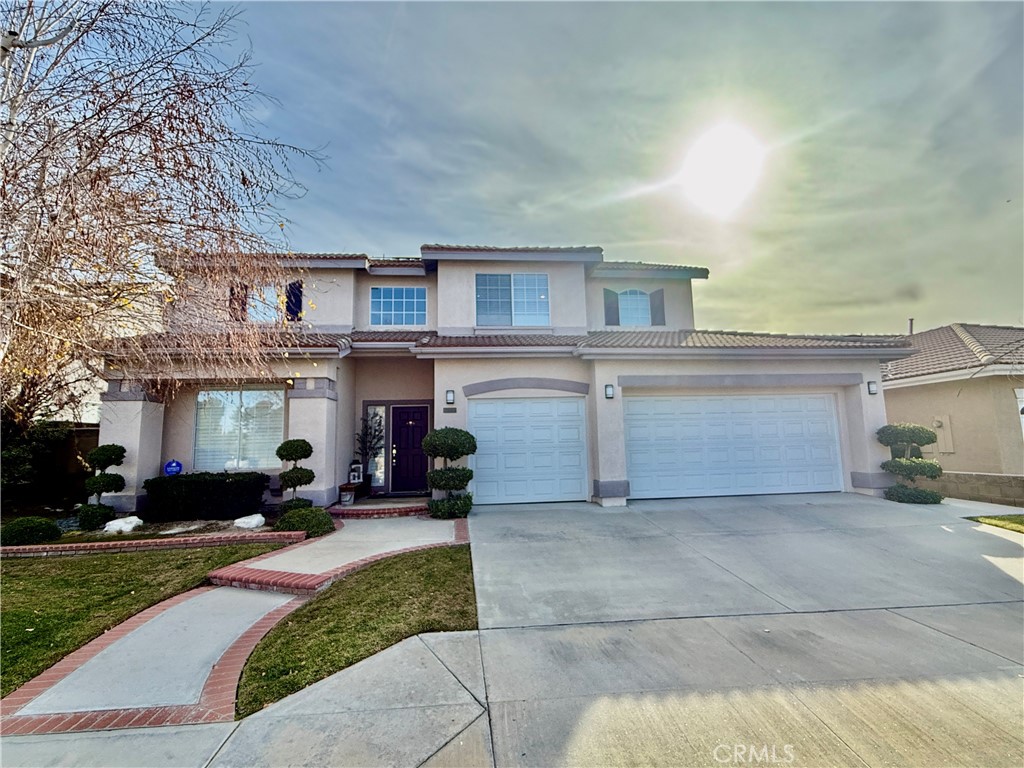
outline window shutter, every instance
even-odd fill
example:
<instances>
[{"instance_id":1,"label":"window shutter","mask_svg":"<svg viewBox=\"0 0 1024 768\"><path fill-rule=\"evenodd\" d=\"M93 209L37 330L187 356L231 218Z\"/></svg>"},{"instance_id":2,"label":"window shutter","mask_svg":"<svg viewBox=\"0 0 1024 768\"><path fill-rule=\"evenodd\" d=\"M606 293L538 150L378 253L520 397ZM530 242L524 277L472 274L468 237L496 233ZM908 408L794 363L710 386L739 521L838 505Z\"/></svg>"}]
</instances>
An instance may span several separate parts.
<instances>
[{"instance_id":1,"label":"window shutter","mask_svg":"<svg viewBox=\"0 0 1024 768\"><path fill-rule=\"evenodd\" d=\"M295 281L287 285L286 292L286 320L294 322L299 321L302 310L303 286L302 281Z\"/></svg>"},{"instance_id":2,"label":"window shutter","mask_svg":"<svg viewBox=\"0 0 1024 768\"><path fill-rule=\"evenodd\" d=\"M662 326L666 325L665 315L664 294L664 290L660 289L650 293L649 296L650 301L651 321L652 326Z\"/></svg>"},{"instance_id":3,"label":"window shutter","mask_svg":"<svg viewBox=\"0 0 1024 768\"><path fill-rule=\"evenodd\" d=\"M604 291L604 301L605 325L610 326L616 326L620 325L619 316L618 292L606 288Z\"/></svg>"},{"instance_id":4,"label":"window shutter","mask_svg":"<svg viewBox=\"0 0 1024 768\"><path fill-rule=\"evenodd\" d=\"M247 287L241 285L231 286L229 293L229 315L231 320L240 322L246 320L248 296L249 292Z\"/></svg>"}]
</instances>

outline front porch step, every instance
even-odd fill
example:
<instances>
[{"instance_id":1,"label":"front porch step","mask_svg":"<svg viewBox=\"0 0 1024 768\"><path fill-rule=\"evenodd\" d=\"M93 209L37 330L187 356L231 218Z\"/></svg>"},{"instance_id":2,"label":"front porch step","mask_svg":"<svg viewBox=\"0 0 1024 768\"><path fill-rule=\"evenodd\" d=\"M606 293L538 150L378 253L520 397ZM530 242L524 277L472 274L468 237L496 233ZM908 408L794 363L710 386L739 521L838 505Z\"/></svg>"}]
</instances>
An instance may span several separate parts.
<instances>
[{"instance_id":1,"label":"front porch step","mask_svg":"<svg viewBox=\"0 0 1024 768\"><path fill-rule=\"evenodd\" d=\"M418 516L428 513L428 508L426 504L422 504L388 507L368 507L364 508L334 505L326 509L332 516L338 519L376 519L406 517Z\"/></svg>"}]
</instances>

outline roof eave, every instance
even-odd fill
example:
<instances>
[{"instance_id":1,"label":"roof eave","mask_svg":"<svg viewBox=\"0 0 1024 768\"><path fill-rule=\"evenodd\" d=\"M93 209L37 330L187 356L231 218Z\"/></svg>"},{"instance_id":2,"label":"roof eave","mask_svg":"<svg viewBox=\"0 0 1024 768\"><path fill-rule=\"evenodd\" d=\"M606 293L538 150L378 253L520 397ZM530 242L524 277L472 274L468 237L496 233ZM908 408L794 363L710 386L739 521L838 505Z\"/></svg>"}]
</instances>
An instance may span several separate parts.
<instances>
[{"instance_id":1,"label":"roof eave","mask_svg":"<svg viewBox=\"0 0 1024 768\"><path fill-rule=\"evenodd\" d=\"M982 378L992 376L1024 376L1024 366L1009 364L996 364L984 366L981 365L969 368L963 368L888 379L883 376L883 389L892 389Z\"/></svg>"},{"instance_id":2,"label":"roof eave","mask_svg":"<svg viewBox=\"0 0 1024 768\"><path fill-rule=\"evenodd\" d=\"M649 348L631 347L606 348L582 347L577 350L577 355L582 358L636 358L657 357L680 358L768 358L772 359L789 358L810 358L835 357L886 360L900 359L908 356L908 352L902 349L882 348L707 348Z\"/></svg>"}]
</instances>

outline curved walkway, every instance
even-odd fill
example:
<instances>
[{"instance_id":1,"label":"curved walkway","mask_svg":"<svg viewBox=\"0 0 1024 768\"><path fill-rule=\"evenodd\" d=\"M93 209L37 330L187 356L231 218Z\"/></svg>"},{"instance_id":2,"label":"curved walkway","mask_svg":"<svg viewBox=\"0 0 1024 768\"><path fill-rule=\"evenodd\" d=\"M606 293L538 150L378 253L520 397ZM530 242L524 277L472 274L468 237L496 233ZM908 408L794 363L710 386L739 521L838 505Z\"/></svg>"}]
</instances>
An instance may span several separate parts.
<instances>
[{"instance_id":1,"label":"curved walkway","mask_svg":"<svg viewBox=\"0 0 1024 768\"><path fill-rule=\"evenodd\" d=\"M404 552L463 543L469 539L466 521L441 521L418 518L348 521L334 534L300 543L210 573L211 582L230 585L198 588L150 607L75 652L1 701L0 733L4 736L119 729L163 725L233 721L235 694L243 666L257 643L275 624L306 601L306 596L369 564Z\"/></svg>"}]
</instances>

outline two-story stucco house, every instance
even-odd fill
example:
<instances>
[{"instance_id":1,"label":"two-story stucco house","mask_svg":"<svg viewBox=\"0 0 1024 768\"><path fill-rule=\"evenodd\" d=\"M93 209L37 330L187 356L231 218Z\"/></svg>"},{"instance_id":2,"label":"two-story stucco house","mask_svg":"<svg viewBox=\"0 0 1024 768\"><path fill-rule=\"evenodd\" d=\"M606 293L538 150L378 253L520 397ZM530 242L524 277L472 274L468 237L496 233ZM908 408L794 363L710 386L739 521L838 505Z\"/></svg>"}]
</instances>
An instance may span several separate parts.
<instances>
[{"instance_id":1,"label":"two-story stucco house","mask_svg":"<svg viewBox=\"0 0 1024 768\"><path fill-rule=\"evenodd\" d=\"M831 491L873 492L889 483L878 469L886 454L873 435L886 422L879 364L910 354L903 339L864 336L795 336L695 330L692 283L709 277L704 268L605 260L601 247L496 247L425 245L417 259L373 259L361 254L307 254L297 265L304 273L287 287L288 315L302 314L301 332L282 330L279 357L280 381L228 387L198 373L182 374L185 384L166 402L114 380L104 398L100 440L127 446L126 491L112 502L133 509L146 478L158 475L165 461L178 460L189 471L245 468L276 472L282 468L273 450L284 439L302 437L313 443L316 482L301 493L321 504L335 502L355 451L353 437L363 416L379 414L385 423L386 447L372 462L373 486L390 494L424 492L427 463L419 444L426 431L444 426L464 427L476 436L480 450L467 461L476 473L470 488L477 504L581 500L621 506L627 499Z\"/></svg>"}]
</instances>

